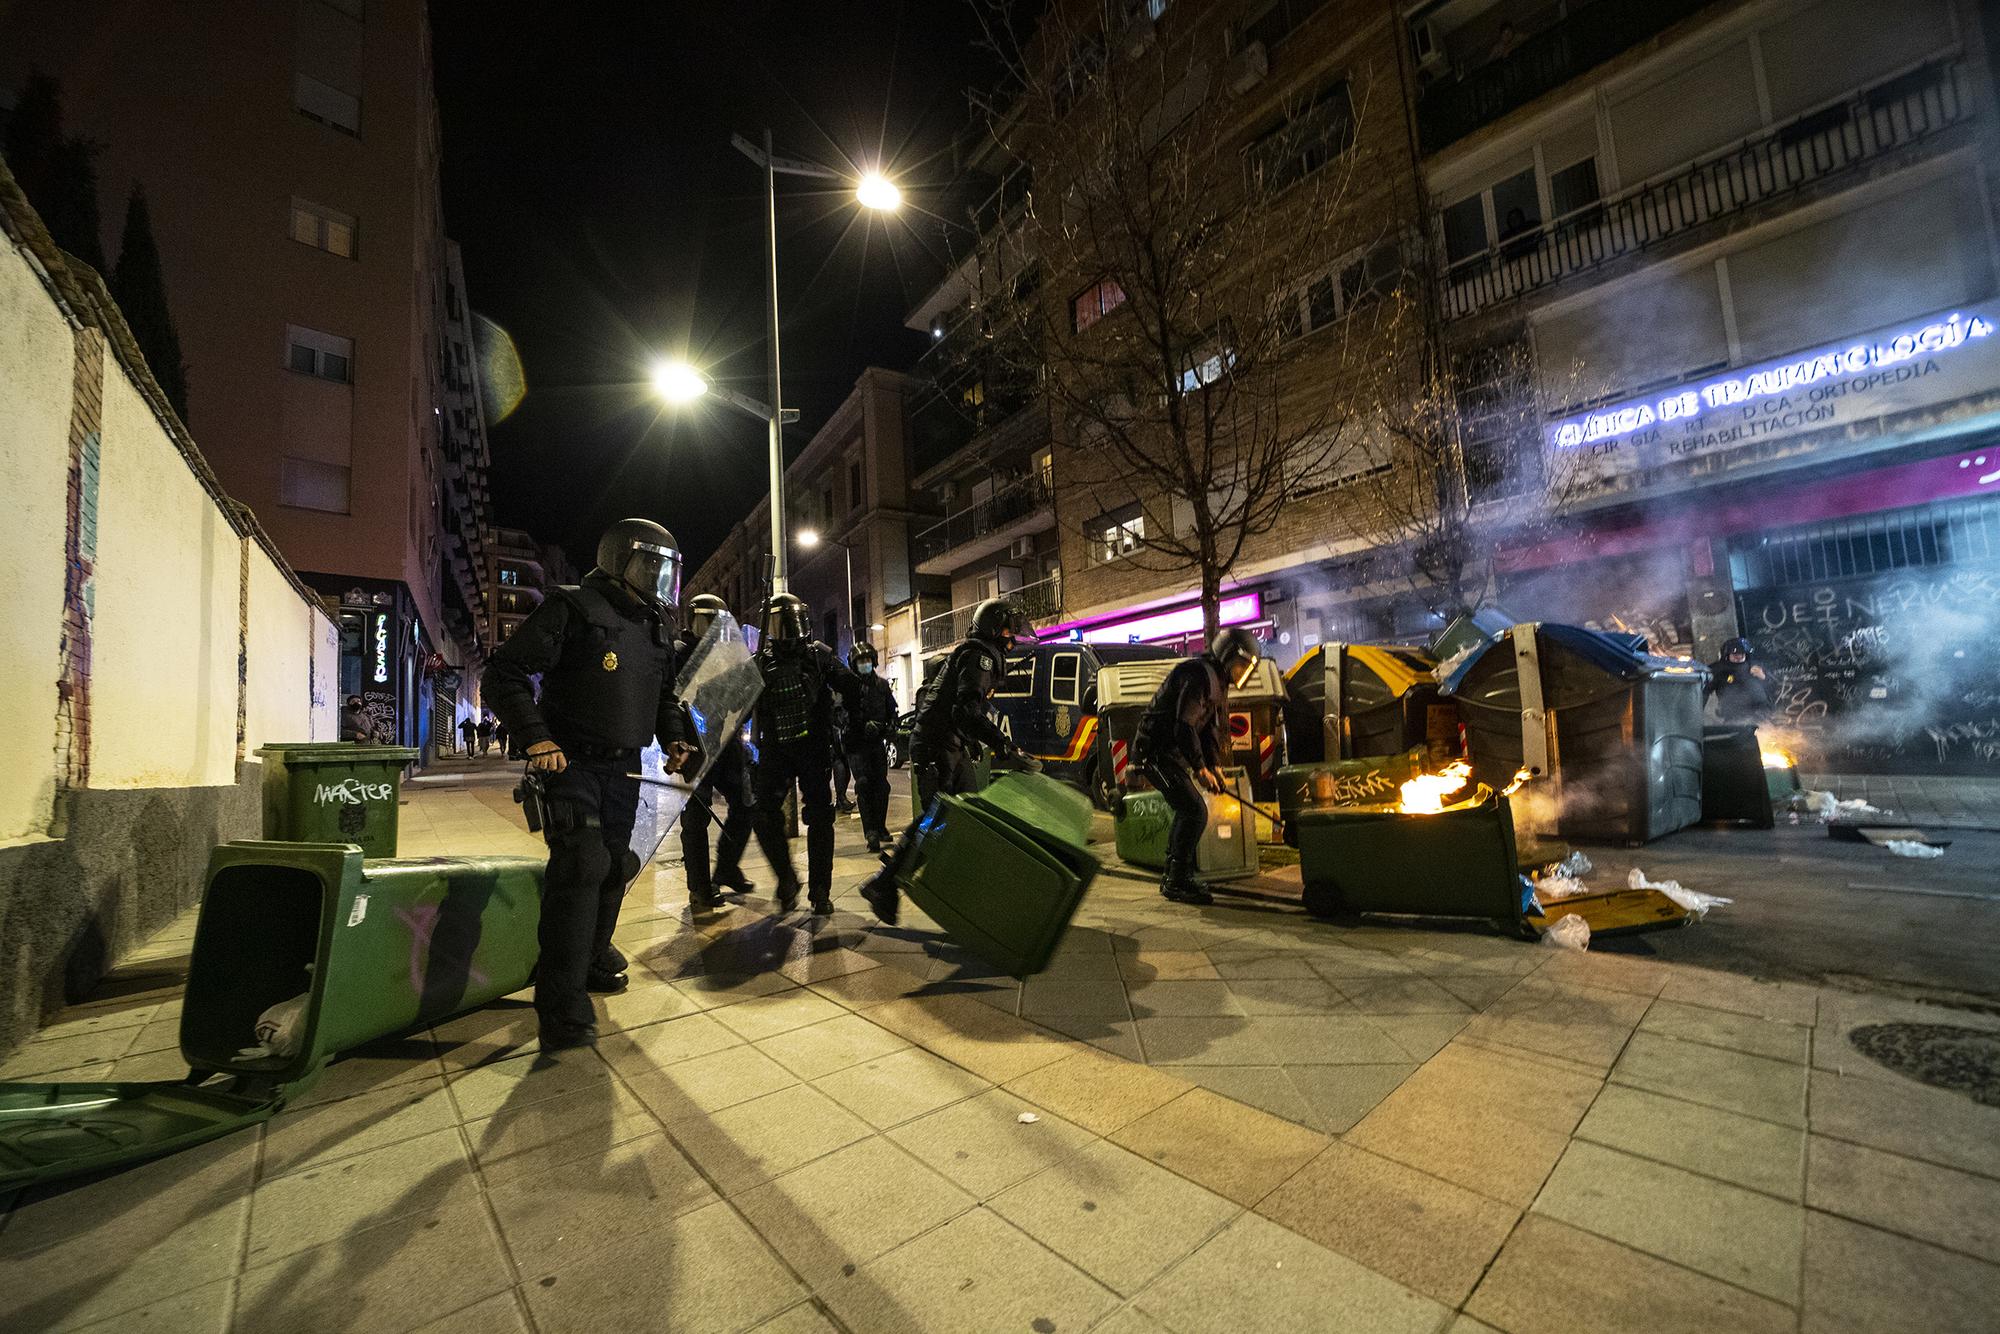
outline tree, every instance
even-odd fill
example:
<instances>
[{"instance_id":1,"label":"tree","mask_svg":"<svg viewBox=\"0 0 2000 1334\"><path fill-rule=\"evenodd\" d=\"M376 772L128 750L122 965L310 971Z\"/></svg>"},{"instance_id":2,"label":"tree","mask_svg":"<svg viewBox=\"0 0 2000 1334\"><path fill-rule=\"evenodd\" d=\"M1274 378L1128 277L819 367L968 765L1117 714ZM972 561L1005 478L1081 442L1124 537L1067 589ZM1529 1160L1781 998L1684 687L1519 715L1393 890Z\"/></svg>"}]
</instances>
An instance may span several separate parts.
<instances>
[{"instance_id":1,"label":"tree","mask_svg":"<svg viewBox=\"0 0 2000 1334\"><path fill-rule=\"evenodd\" d=\"M1013 220L985 239L973 300L986 356L1036 384L1048 407L1066 497L1089 496L1082 509L1062 516L1099 558L1118 558L1150 573L1191 575L1198 584L1207 632L1215 631L1221 584L1253 539L1272 530L1300 488L1339 472L1358 444L1362 399L1343 386L1372 375L1370 337L1401 277L1409 207L1392 193L1408 169L1378 170L1365 132L1377 76L1362 60L1338 78L1305 87L1256 122L1232 87L1215 29L1196 13L1144 43L1102 28L1103 6L1057 0L1028 41L1017 40L1002 8L981 12L1011 85L986 126L996 145L1032 172L1033 184ZM1382 71L1381 102L1394 104L1393 71Z\"/></svg>"},{"instance_id":2,"label":"tree","mask_svg":"<svg viewBox=\"0 0 2000 1334\"><path fill-rule=\"evenodd\" d=\"M177 414L187 421L187 378L180 345L169 307L160 257L143 188L135 183L129 197L119 258L109 287L154 377Z\"/></svg>"},{"instance_id":3,"label":"tree","mask_svg":"<svg viewBox=\"0 0 2000 1334\"><path fill-rule=\"evenodd\" d=\"M39 72L31 74L7 122L4 151L11 171L58 246L102 273L104 266L95 160L103 145L63 133L60 87L56 80Z\"/></svg>"}]
</instances>

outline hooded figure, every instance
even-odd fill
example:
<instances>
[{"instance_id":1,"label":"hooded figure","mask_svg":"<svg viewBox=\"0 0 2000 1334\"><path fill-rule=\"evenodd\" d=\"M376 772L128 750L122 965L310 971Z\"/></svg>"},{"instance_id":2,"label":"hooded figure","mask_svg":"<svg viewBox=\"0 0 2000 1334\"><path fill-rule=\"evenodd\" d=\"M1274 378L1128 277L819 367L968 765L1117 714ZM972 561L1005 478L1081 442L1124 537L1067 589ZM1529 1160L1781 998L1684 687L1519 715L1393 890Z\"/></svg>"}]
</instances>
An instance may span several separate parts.
<instances>
[{"instance_id":1,"label":"hooded figure","mask_svg":"<svg viewBox=\"0 0 2000 1334\"><path fill-rule=\"evenodd\" d=\"M485 673L484 695L545 785L545 837L551 850L543 893L535 999L543 1052L594 1043L597 1031L587 991L623 991L626 961L611 941L622 897L637 868L629 844L638 805L640 753L657 737L673 770L688 757L682 711L676 698L673 624L679 601L681 557L672 533L647 519L625 519L611 526L598 544L596 565L578 585L557 587L494 654Z\"/></svg>"},{"instance_id":2,"label":"hooded figure","mask_svg":"<svg viewBox=\"0 0 2000 1334\"><path fill-rule=\"evenodd\" d=\"M1220 793L1225 787L1219 770L1228 747L1228 692L1248 681L1262 655L1258 640L1243 628L1220 629L1204 653L1177 664L1156 692L1138 723L1133 756L1153 786L1163 794L1173 814L1161 892L1169 900L1202 906L1213 900L1196 877L1196 854L1208 817L1202 789Z\"/></svg>"},{"instance_id":3,"label":"hooded figure","mask_svg":"<svg viewBox=\"0 0 2000 1334\"><path fill-rule=\"evenodd\" d=\"M1714 699L1718 721L1734 724L1754 724L1763 720L1772 708L1773 698L1769 682L1763 668L1752 663L1751 647L1747 639L1736 637L1725 642L1721 658L1709 666L1710 676L1704 688L1704 699Z\"/></svg>"}]
</instances>

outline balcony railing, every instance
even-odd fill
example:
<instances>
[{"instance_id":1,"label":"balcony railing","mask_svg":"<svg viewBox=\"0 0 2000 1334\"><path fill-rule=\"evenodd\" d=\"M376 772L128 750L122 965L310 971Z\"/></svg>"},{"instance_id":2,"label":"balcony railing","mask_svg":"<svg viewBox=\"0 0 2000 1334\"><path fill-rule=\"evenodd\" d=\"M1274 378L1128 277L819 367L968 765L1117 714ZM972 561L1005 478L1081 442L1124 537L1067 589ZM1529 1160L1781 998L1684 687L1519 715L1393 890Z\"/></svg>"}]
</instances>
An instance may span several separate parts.
<instances>
[{"instance_id":1,"label":"balcony railing","mask_svg":"<svg viewBox=\"0 0 2000 1334\"><path fill-rule=\"evenodd\" d=\"M1953 59L1924 66L1768 131L1757 138L1675 175L1644 185L1509 238L1493 249L1460 262L1445 273L1441 296L1445 319L1459 319L1651 247L1708 223L1847 172L1972 119L1976 102L1963 64Z\"/></svg>"},{"instance_id":2,"label":"balcony railing","mask_svg":"<svg viewBox=\"0 0 2000 1334\"><path fill-rule=\"evenodd\" d=\"M924 618L919 624L919 637L922 650L927 653L942 650L965 638L970 630L972 616L977 602ZM1059 619L1063 613L1061 579L1059 574L1007 592L1003 595L1020 604L1032 622L1040 624Z\"/></svg>"},{"instance_id":3,"label":"balcony railing","mask_svg":"<svg viewBox=\"0 0 2000 1334\"><path fill-rule=\"evenodd\" d=\"M1439 81L1425 90L1416 108L1420 147L1428 156L1642 42L1708 5L1714 0L1595 0L1569 17L1532 36L1507 55L1472 70L1459 79Z\"/></svg>"},{"instance_id":4,"label":"balcony railing","mask_svg":"<svg viewBox=\"0 0 2000 1334\"><path fill-rule=\"evenodd\" d=\"M1049 488L1038 473L1004 487L988 499L959 512L916 534L912 540L912 558L919 565L990 534L1050 506L1052 502Z\"/></svg>"}]
</instances>

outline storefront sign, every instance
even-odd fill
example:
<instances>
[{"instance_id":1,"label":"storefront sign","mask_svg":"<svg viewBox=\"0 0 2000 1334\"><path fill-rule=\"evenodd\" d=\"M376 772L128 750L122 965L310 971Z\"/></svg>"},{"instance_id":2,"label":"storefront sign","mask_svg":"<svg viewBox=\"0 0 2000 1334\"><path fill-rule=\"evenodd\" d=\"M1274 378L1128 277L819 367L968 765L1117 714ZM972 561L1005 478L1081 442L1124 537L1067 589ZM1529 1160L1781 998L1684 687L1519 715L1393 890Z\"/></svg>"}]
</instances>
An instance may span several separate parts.
<instances>
[{"instance_id":1,"label":"storefront sign","mask_svg":"<svg viewBox=\"0 0 2000 1334\"><path fill-rule=\"evenodd\" d=\"M1829 429L1988 391L2000 383L2000 306L1953 311L1675 389L1658 396L1618 403L1547 425L1544 439L1552 457L1573 459L1586 473L1609 474L1703 456L1779 437Z\"/></svg>"},{"instance_id":2,"label":"storefront sign","mask_svg":"<svg viewBox=\"0 0 2000 1334\"><path fill-rule=\"evenodd\" d=\"M1201 606L1195 606L1081 629L1080 638L1085 643L1138 643L1201 632L1204 624ZM1245 593L1222 598L1218 606L1218 626L1229 626L1254 622L1261 617L1261 594Z\"/></svg>"},{"instance_id":3,"label":"storefront sign","mask_svg":"<svg viewBox=\"0 0 2000 1334\"><path fill-rule=\"evenodd\" d=\"M387 613L378 611L374 616L373 633L373 680L377 683L389 682L389 617Z\"/></svg>"}]
</instances>

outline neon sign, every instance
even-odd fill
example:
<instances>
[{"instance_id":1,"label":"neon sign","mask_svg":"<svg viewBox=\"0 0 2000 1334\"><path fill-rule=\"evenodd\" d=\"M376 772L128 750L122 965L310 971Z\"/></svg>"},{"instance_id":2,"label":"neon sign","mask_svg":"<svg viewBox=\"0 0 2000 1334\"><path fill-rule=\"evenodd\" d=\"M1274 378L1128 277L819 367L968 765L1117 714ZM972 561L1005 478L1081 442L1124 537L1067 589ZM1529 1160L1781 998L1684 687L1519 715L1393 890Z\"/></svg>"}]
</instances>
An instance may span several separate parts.
<instances>
[{"instance_id":1,"label":"neon sign","mask_svg":"<svg viewBox=\"0 0 2000 1334\"><path fill-rule=\"evenodd\" d=\"M1082 641L1088 643L1140 643L1167 637L1199 633L1203 627L1202 609L1197 606L1089 628L1081 632ZM1261 616L1261 594L1244 593L1223 598L1218 605L1218 626L1238 625L1256 621Z\"/></svg>"},{"instance_id":2,"label":"neon sign","mask_svg":"<svg viewBox=\"0 0 2000 1334\"><path fill-rule=\"evenodd\" d=\"M374 653L373 680L377 683L386 683L389 679L389 640L388 617L386 612L376 612L374 622Z\"/></svg>"},{"instance_id":3,"label":"neon sign","mask_svg":"<svg viewBox=\"0 0 2000 1334\"><path fill-rule=\"evenodd\" d=\"M1554 445L1563 449L1617 439L1655 424L1694 418L1714 409L1749 404L1846 376L1860 376L1966 346L1969 342L1993 335L1995 322L1979 315L1954 314L1878 342L1861 342L1675 392L1657 400L1630 404L1563 423L1553 430Z\"/></svg>"}]
</instances>

